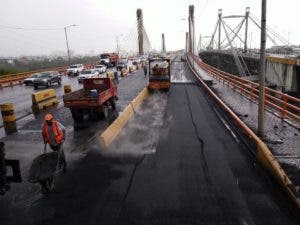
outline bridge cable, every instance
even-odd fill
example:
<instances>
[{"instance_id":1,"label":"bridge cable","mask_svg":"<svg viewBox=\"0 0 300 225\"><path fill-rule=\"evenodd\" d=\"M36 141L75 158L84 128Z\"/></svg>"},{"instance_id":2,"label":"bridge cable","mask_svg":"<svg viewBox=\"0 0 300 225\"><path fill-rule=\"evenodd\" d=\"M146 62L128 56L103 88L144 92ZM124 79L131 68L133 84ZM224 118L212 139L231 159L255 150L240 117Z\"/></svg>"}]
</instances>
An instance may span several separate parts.
<instances>
[{"instance_id":1,"label":"bridge cable","mask_svg":"<svg viewBox=\"0 0 300 225\"><path fill-rule=\"evenodd\" d=\"M239 25L239 27L235 33L232 29L231 29L229 25L228 25L223 21L226 27L230 29L234 34L230 41L231 42L233 42L234 41L236 37L238 37L242 43L246 43L239 37L241 36L238 35L245 21L245 19L243 19ZM229 45L228 43L224 48L228 47ZM229 35L230 37L230 34Z\"/></svg>"},{"instance_id":2,"label":"bridge cable","mask_svg":"<svg viewBox=\"0 0 300 225\"><path fill-rule=\"evenodd\" d=\"M243 21L242 21L233 29L234 30L230 29L231 31L229 35L229 36L233 35L231 34L234 33L238 32L238 29L240 25ZM221 47L223 44L227 39L226 36L221 42Z\"/></svg>"},{"instance_id":3,"label":"bridge cable","mask_svg":"<svg viewBox=\"0 0 300 225\"><path fill-rule=\"evenodd\" d=\"M240 61L235 49L234 49L232 44L229 38L228 33L225 26L223 21L221 21L223 28L225 32L227 38L230 45L231 50L233 54L237 67L241 76L245 76L245 74L246 74L244 69Z\"/></svg>"}]
</instances>

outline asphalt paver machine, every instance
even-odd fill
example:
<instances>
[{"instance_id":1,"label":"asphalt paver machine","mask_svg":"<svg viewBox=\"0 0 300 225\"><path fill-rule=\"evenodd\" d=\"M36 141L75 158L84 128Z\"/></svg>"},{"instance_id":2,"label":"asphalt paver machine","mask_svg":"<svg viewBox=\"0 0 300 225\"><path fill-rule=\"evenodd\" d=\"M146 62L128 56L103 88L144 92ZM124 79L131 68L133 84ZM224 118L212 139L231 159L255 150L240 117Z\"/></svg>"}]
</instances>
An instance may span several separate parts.
<instances>
[{"instance_id":1,"label":"asphalt paver machine","mask_svg":"<svg viewBox=\"0 0 300 225\"><path fill-rule=\"evenodd\" d=\"M148 89L151 93L155 91L155 90L160 91L169 91L170 85L170 79L171 75L170 72L170 68L171 62L170 64L170 59L166 58L151 58L153 59L149 59L149 80Z\"/></svg>"}]
</instances>

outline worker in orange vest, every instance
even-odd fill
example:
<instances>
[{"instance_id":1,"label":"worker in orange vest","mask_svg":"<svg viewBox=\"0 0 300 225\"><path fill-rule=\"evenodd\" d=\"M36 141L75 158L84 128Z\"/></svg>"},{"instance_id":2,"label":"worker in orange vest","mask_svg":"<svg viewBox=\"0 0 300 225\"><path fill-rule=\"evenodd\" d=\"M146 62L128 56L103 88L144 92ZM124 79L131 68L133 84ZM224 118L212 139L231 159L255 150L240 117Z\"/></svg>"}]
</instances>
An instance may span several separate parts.
<instances>
[{"instance_id":1,"label":"worker in orange vest","mask_svg":"<svg viewBox=\"0 0 300 225\"><path fill-rule=\"evenodd\" d=\"M65 174L66 170L67 165L64 152L62 148L63 143L65 139L65 128L62 124L57 121L54 120L52 115L49 113L45 115L45 122L43 127L42 134L44 141L45 144L49 144L52 150L55 151L60 152L60 161L63 165L63 171Z\"/></svg>"}]
</instances>

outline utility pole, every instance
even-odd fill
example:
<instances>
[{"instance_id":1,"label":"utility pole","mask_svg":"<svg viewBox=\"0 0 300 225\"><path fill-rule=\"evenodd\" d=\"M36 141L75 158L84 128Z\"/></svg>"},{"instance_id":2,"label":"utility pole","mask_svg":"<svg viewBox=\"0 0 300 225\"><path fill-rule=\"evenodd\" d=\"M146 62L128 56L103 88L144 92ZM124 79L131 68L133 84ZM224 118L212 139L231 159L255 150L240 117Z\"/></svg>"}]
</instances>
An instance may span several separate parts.
<instances>
[{"instance_id":1,"label":"utility pole","mask_svg":"<svg viewBox=\"0 0 300 225\"><path fill-rule=\"evenodd\" d=\"M200 33L199 42L199 53L201 51L202 47L202 37Z\"/></svg>"},{"instance_id":2,"label":"utility pole","mask_svg":"<svg viewBox=\"0 0 300 225\"><path fill-rule=\"evenodd\" d=\"M188 48L189 48L188 44L189 38L189 34L190 33L186 32L186 49L185 47L186 51L187 52L188 52Z\"/></svg>"},{"instance_id":3,"label":"utility pole","mask_svg":"<svg viewBox=\"0 0 300 225\"><path fill-rule=\"evenodd\" d=\"M70 67L71 62L70 57L70 53L68 41L67 32L67 28L74 26L78 26L74 24L72 25L71 25L64 27L64 30L66 42L67 49L68 59L68 64Z\"/></svg>"},{"instance_id":4,"label":"utility pole","mask_svg":"<svg viewBox=\"0 0 300 225\"><path fill-rule=\"evenodd\" d=\"M118 40L118 36L116 36L116 40L117 50L118 55L120 55L119 52L119 47Z\"/></svg>"},{"instance_id":5,"label":"utility pole","mask_svg":"<svg viewBox=\"0 0 300 225\"><path fill-rule=\"evenodd\" d=\"M221 30L222 16L222 9L219 9L218 12L219 23L218 26L218 49L220 52L221 48Z\"/></svg>"},{"instance_id":6,"label":"utility pole","mask_svg":"<svg viewBox=\"0 0 300 225\"><path fill-rule=\"evenodd\" d=\"M246 21L244 22L246 22L245 27L245 35L244 48L244 52L247 52L247 48L248 48L247 44L248 38L248 20L250 11L250 7L246 7L246 13L245 17Z\"/></svg>"},{"instance_id":7,"label":"utility pole","mask_svg":"<svg viewBox=\"0 0 300 225\"><path fill-rule=\"evenodd\" d=\"M142 9L138 8L140 9L137 9L136 13L137 17L137 26L138 36L138 40L139 56L144 55L143 42L143 16Z\"/></svg>"},{"instance_id":8,"label":"utility pole","mask_svg":"<svg viewBox=\"0 0 300 225\"><path fill-rule=\"evenodd\" d=\"M266 38L266 1L268 0L262 0L261 22L261 37L260 58L260 70L259 91L259 95L258 116L258 134L260 137L264 137L264 122L265 94L265 58Z\"/></svg>"},{"instance_id":9,"label":"utility pole","mask_svg":"<svg viewBox=\"0 0 300 225\"><path fill-rule=\"evenodd\" d=\"M162 35L162 52L165 53L166 52L165 41L165 37L163 32Z\"/></svg>"},{"instance_id":10,"label":"utility pole","mask_svg":"<svg viewBox=\"0 0 300 225\"><path fill-rule=\"evenodd\" d=\"M64 27L65 36L67 49L68 59L68 64L70 67L71 62L70 64L70 53L69 48L67 34L67 30L66 32L67 27Z\"/></svg>"}]
</instances>

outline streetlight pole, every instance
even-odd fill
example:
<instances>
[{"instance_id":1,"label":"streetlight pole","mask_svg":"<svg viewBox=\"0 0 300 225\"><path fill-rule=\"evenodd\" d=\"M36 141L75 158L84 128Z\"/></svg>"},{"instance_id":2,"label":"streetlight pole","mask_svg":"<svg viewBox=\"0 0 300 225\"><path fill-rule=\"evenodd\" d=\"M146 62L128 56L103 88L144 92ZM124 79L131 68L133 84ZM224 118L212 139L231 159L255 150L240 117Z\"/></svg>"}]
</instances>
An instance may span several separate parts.
<instances>
[{"instance_id":1,"label":"streetlight pole","mask_svg":"<svg viewBox=\"0 0 300 225\"><path fill-rule=\"evenodd\" d=\"M71 63L70 60L70 51L68 41L67 32L67 28L74 26L78 26L74 24L72 25L71 25L64 27L65 36L67 49L68 59L68 63L69 67Z\"/></svg>"},{"instance_id":2,"label":"streetlight pole","mask_svg":"<svg viewBox=\"0 0 300 225\"><path fill-rule=\"evenodd\" d=\"M260 58L260 70L259 91L259 95L258 116L258 135L262 137L264 137L264 115L265 101L264 103L265 97L265 58L266 38L266 1L268 0L262 0L261 24L261 37Z\"/></svg>"}]
</instances>

